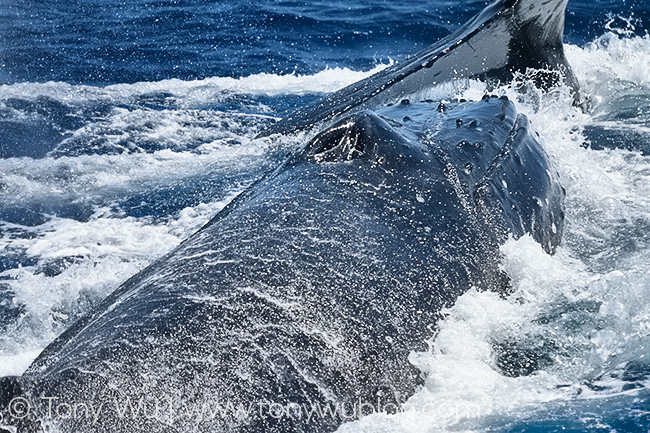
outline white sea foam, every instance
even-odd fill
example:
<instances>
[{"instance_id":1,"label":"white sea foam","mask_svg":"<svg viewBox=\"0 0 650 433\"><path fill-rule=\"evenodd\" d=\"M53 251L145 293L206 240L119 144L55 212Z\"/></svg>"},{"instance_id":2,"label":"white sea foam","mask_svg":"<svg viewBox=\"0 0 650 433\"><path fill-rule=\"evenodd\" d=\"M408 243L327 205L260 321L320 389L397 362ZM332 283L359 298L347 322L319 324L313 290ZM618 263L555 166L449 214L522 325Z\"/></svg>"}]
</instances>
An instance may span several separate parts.
<instances>
[{"instance_id":1,"label":"white sea foam","mask_svg":"<svg viewBox=\"0 0 650 433\"><path fill-rule=\"evenodd\" d=\"M177 181L184 178L212 174L219 171L230 174L249 169L250 165L274 149L269 140L247 141L234 146L227 143L212 142L204 146L205 152L174 152L168 149L155 152L151 154L143 153L128 155L84 155L77 157L47 158L35 160L27 158L13 158L0 160L0 168L2 172L2 193L0 200L7 203L35 200L41 197L51 200L57 197L72 200L82 195L86 200L98 196L111 197L135 188L143 190L161 183Z\"/></svg>"},{"instance_id":2,"label":"white sea foam","mask_svg":"<svg viewBox=\"0 0 650 433\"><path fill-rule=\"evenodd\" d=\"M571 45L566 46L567 56L583 83L590 87L592 91L597 91L601 86L607 88L611 83L602 79L607 78L613 78L626 81L631 85L646 86L650 85L650 68L648 68L648 59L647 55L650 51L650 37L622 37L610 31L583 48Z\"/></svg>"},{"instance_id":3,"label":"white sea foam","mask_svg":"<svg viewBox=\"0 0 650 433\"><path fill-rule=\"evenodd\" d=\"M180 107L194 107L206 104L213 104L234 94L239 95L275 96L289 94L294 95L331 92L371 75L390 65L380 64L368 71L356 71L345 68L329 68L312 75L301 75L297 74L281 75L263 73L239 78L215 77L191 81L172 79L155 82L143 82L132 84L118 84L101 87L82 85L74 85L58 82L36 83L23 83L0 86L0 99L13 97L26 98L47 97L64 103L86 105L90 102L104 101L112 103L127 101L147 95L158 94L164 95Z\"/></svg>"}]
</instances>

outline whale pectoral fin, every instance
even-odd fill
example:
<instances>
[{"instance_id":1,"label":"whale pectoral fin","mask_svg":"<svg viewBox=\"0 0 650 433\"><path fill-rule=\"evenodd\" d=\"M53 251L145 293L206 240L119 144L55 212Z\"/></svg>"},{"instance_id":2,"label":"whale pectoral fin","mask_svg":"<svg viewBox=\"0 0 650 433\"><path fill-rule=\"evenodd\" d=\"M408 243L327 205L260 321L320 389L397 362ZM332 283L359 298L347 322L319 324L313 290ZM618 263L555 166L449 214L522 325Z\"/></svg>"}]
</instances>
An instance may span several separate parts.
<instances>
[{"instance_id":1,"label":"whale pectoral fin","mask_svg":"<svg viewBox=\"0 0 650 433\"><path fill-rule=\"evenodd\" d=\"M527 117L519 114L515 127L501 153L495 160L481 181L477 185L473 196L485 219L497 219L492 221L503 229L505 235L510 234L517 238L529 233L541 244L548 253L554 253L561 240L564 220L564 203L565 191L560 185L558 172L550 165L548 157L533 133L529 130Z\"/></svg>"},{"instance_id":2,"label":"whale pectoral fin","mask_svg":"<svg viewBox=\"0 0 650 433\"><path fill-rule=\"evenodd\" d=\"M574 90L577 104L585 106L584 98L580 95L579 84L565 56L562 40L565 20L565 12L568 0L496 0L471 20L454 33L407 59L363 80L353 84L297 110L263 130L258 136L265 136L276 133L289 133L312 127L326 121L331 121L343 115L365 109L377 109L388 102L393 102L426 90L437 84L460 78L484 78L502 80L509 80L517 73L525 74L530 70L547 70L551 73L538 73L538 84L548 87L562 79Z\"/></svg>"}]
</instances>

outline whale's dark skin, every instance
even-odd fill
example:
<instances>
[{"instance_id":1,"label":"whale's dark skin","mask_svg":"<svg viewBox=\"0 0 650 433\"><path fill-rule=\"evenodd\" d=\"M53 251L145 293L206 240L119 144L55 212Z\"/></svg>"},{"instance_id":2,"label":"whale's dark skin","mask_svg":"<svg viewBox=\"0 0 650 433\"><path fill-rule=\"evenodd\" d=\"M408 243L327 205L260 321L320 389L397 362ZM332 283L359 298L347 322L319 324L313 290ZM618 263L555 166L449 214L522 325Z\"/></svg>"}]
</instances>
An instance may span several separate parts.
<instances>
[{"instance_id":1,"label":"whale's dark skin","mask_svg":"<svg viewBox=\"0 0 650 433\"><path fill-rule=\"evenodd\" d=\"M315 123L332 119L333 123L243 193L182 245L133 277L47 347L22 377L0 382L3 422L24 431L97 432L332 432L354 412L354 404L402 403L416 391L422 379L407 357L431 337L441 311L472 287L482 290L507 290L508 281L499 269L500 247L509 236L531 235L551 254L562 240L564 193L557 174L524 116L517 114L513 102L498 98L448 104L429 101L408 101L386 106L372 98L374 111L362 110L370 99L345 91L357 104L343 111L329 105L327 97L316 111L303 110L279 123L277 131L299 129L311 112ZM513 23L525 22L537 33L536 48L553 47L565 0L549 0L531 9L529 0L498 1L460 31L475 29L454 50L468 50L478 34L497 37ZM29 416L19 420L9 401L15 397L27 399L32 405ZM277 419L266 403L299 404L301 409ZM327 406L346 409L344 414L320 416L309 411ZM387 100L399 94L388 91L401 81L391 73L384 89ZM515 61L485 57L512 73ZM227 405L251 410L246 416L233 417ZM403 75L406 90L412 88L414 74ZM56 412L62 403L78 410ZM541 29L531 23L548 23L550 30ZM495 14L507 21L482 19ZM554 58L552 49L538 58Z\"/></svg>"},{"instance_id":2,"label":"whale's dark skin","mask_svg":"<svg viewBox=\"0 0 650 433\"><path fill-rule=\"evenodd\" d=\"M499 271L499 245L509 236L530 233L551 252L561 240L564 195L555 172L523 116L518 116L510 100L487 98L480 102L451 104L444 108L435 103L402 104L374 112L361 112L333 124L233 202L180 247L135 276L47 348L19 381L26 398L35 403L35 417L47 417L47 397L58 397L60 402L89 402L97 406L105 402L100 422L82 416L57 423L62 432L164 432L168 431L243 432L333 432L343 419L277 419L259 414L258 401L306 404L346 404L348 414L357 402L402 402L418 389L418 373L408 362L409 353L422 348L441 312L469 288L500 289L506 281ZM148 420L119 419L114 402L125 402L127 397L136 402L143 398L149 405L172 398L179 406L176 419ZM255 405L252 414L246 420L220 419L199 420L184 417L179 405L207 402Z\"/></svg>"}]
</instances>

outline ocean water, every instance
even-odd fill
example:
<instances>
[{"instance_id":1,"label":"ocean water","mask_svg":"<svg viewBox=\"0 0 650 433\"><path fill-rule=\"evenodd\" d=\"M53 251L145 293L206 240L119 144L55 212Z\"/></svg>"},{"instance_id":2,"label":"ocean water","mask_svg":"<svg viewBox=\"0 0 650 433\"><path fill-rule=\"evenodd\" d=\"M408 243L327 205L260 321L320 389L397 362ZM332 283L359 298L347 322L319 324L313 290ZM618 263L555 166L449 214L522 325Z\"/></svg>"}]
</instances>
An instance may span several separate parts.
<instances>
[{"instance_id":1,"label":"ocean water","mask_svg":"<svg viewBox=\"0 0 650 433\"><path fill-rule=\"evenodd\" d=\"M0 376L21 373L50 341L127 278L179 244L260 175L310 135L256 139L259 129L292 109L367 76L437 41L485 6L485 1L333 1L300 1L98 0L42 1L0 0ZM594 106L588 114L574 108L567 88L543 92L522 80L495 90L512 98L529 117L558 168L568 193L566 240L554 257L547 256L527 237L504 245L504 268L513 281L514 293L505 299L488 292L469 291L447 312L426 353L413 353L412 361L427 377L425 385L396 415L376 414L342 426L341 432L548 432L553 431L646 432L650 431L650 36L650 5L644 0L570 1L565 41L568 58ZM486 88L481 81L465 81L430 91L437 98L481 98Z\"/></svg>"}]
</instances>

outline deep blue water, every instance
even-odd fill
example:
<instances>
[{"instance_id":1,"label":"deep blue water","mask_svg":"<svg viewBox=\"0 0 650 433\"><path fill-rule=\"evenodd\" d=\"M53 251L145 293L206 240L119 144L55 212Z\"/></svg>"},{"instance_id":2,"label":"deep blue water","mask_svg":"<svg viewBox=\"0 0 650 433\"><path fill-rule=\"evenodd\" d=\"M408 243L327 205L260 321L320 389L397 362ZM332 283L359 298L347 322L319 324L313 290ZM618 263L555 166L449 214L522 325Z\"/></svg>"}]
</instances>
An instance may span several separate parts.
<instances>
[{"instance_id":1,"label":"deep blue water","mask_svg":"<svg viewBox=\"0 0 650 433\"><path fill-rule=\"evenodd\" d=\"M316 0L311 2L289 1L203 1L199 0L133 1L104 0L86 1L2 0L0 7L0 83L58 81L93 84L129 83L174 78L188 80L216 76L242 76L265 72L279 74L295 72L300 74L313 73L326 67L344 66L356 69L370 69L379 61L398 60L425 47L449 33L486 5L485 1L442 1L418 2L373 0L361 2ZM584 43L601 34L610 17L633 18L638 33L643 34L650 16L650 5L644 0L610 0L576 1L571 0L567 19L566 42Z\"/></svg>"}]
</instances>

